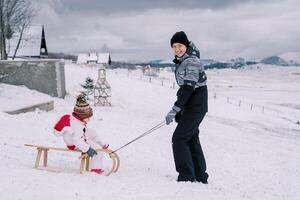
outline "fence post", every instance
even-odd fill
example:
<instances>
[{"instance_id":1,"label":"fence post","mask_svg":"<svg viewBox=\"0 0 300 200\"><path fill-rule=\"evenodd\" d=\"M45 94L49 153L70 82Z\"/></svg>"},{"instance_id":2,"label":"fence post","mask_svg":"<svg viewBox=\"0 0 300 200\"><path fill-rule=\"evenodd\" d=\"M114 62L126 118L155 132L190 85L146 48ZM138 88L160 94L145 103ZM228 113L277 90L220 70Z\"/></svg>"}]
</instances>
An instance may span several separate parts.
<instances>
[{"instance_id":1,"label":"fence post","mask_svg":"<svg viewBox=\"0 0 300 200\"><path fill-rule=\"evenodd\" d=\"M251 111L253 108L253 104L251 104L251 109L250 107Z\"/></svg>"},{"instance_id":2,"label":"fence post","mask_svg":"<svg viewBox=\"0 0 300 200\"><path fill-rule=\"evenodd\" d=\"M239 105L238 105L240 108L241 104L241 100L239 100Z\"/></svg>"},{"instance_id":3,"label":"fence post","mask_svg":"<svg viewBox=\"0 0 300 200\"><path fill-rule=\"evenodd\" d=\"M262 108L262 113L264 113L264 105Z\"/></svg>"},{"instance_id":4,"label":"fence post","mask_svg":"<svg viewBox=\"0 0 300 200\"><path fill-rule=\"evenodd\" d=\"M214 94L214 99L218 98L217 97L217 94L215 92Z\"/></svg>"},{"instance_id":5,"label":"fence post","mask_svg":"<svg viewBox=\"0 0 300 200\"><path fill-rule=\"evenodd\" d=\"M149 81L151 84L151 77L149 77Z\"/></svg>"},{"instance_id":6,"label":"fence post","mask_svg":"<svg viewBox=\"0 0 300 200\"><path fill-rule=\"evenodd\" d=\"M164 86L164 82L163 81L161 82L162 86Z\"/></svg>"}]
</instances>

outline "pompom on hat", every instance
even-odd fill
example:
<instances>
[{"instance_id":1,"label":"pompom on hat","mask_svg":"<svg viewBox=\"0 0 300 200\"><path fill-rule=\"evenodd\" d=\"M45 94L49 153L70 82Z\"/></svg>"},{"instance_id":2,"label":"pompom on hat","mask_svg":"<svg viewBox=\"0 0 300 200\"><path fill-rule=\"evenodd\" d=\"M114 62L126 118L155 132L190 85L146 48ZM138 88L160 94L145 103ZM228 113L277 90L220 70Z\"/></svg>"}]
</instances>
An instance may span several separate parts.
<instances>
[{"instance_id":1,"label":"pompom on hat","mask_svg":"<svg viewBox=\"0 0 300 200\"><path fill-rule=\"evenodd\" d=\"M184 45L188 48L190 43L190 42L187 37L187 36L184 31L178 31L180 32L176 32L172 37L170 41L171 47L172 47L174 43L180 43Z\"/></svg>"},{"instance_id":2,"label":"pompom on hat","mask_svg":"<svg viewBox=\"0 0 300 200\"><path fill-rule=\"evenodd\" d=\"M88 102L87 101L86 96L81 94L82 95L78 95L76 101L76 105L74 106L73 113L80 118L83 119L89 118L93 116L93 111Z\"/></svg>"}]
</instances>

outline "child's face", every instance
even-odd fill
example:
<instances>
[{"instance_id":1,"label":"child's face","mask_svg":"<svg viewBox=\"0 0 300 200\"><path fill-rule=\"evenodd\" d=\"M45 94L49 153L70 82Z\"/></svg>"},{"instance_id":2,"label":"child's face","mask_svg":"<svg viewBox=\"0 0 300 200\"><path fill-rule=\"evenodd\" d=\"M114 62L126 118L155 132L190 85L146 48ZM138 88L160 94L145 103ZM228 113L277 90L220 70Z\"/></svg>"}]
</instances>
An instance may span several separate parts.
<instances>
[{"instance_id":1,"label":"child's face","mask_svg":"<svg viewBox=\"0 0 300 200\"><path fill-rule=\"evenodd\" d=\"M87 123L88 122L90 121L90 118L86 118L82 120Z\"/></svg>"},{"instance_id":2,"label":"child's face","mask_svg":"<svg viewBox=\"0 0 300 200\"><path fill-rule=\"evenodd\" d=\"M187 49L188 48L184 45L180 43L174 43L172 46L172 48L174 52L175 55L179 57L182 57L185 53Z\"/></svg>"}]
</instances>

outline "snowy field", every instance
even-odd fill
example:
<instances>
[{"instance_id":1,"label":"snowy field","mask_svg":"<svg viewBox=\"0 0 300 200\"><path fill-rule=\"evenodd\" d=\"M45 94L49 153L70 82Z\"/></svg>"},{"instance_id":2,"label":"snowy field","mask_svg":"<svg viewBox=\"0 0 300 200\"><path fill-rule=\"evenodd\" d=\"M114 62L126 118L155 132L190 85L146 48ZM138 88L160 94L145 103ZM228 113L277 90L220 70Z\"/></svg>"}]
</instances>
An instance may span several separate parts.
<instances>
[{"instance_id":1,"label":"snowy field","mask_svg":"<svg viewBox=\"0 0 300 200\"><path fill-rule=\"evenodd\" d=\"M42 200L62 199L67 200L96 199L117 200L138 199L148 200L187 199L219 199L276 200L283 199L296 200L300 199L300 125L296 124L300 117L300 68L290 67L262 66L236 70L228 69L207 71L209 91L209 111L201 126L200 138L207 162L208 172L210 176L208 185L197 183L177 183L171 145L171 137L176 123L164 127L119 151L121 162L119 172L108 177L90 173L78 174L79 162L76 154L53 152L49 152L48 166L62 168L60 173L33 169L36 154L36 150L24 146L25 143L64 147L63 139L52 134L52 128L57 119L63 114L72 112L76 96L82 89L80 85L88 75L97 80L97 69L67 64L65 68L67 93L65 99L54 98L22 87L0 84L1 111L24 106L31 98L34 105L37 100L54 99L55 109L50 112L37 111L18 115L9 115L0 111L0 177L0 199L7 200L27 199L34 200ZM162 121L175 100L176 89L172 88L174 78L172 72L161 72L158 77L149 81L149 77L143 77L140 71L107 70L107 78L112 87L112 107L94 107L94 116L89 126L96 129L103 141L108 143L113 150L123 145Z\"/></svg>"}]
</instances>

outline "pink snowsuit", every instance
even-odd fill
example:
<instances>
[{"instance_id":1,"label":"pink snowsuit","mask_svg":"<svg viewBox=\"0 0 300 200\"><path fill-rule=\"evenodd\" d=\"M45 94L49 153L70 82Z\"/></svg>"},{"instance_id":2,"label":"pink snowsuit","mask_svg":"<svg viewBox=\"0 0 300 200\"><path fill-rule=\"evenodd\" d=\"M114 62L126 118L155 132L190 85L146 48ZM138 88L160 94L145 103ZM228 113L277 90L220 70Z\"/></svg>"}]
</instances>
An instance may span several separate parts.
<instances>
[{"instance_id":1,"label":"pink snowsuit","mask_svg":"<svg viewBox=\"0 0 300 200\"><path fill-rule=\"evenodd\" d=\"M57 123L54 128L54 134L58 136L63 136L63 139L65 143L70 150L78 149L82 151L83 152L87 152L89 148L90 147L96 150L97 149L102 149L102 143L99 139L95 131L91 129L88 129L87 125L88 124L78 117L76 115L72 114L73 115L66 115L62 116L60 120ZM102 167L103 153L98 151L96 155L93 156L91 160L91 169L102 169Z\"/></svg>"}]
</instances>

